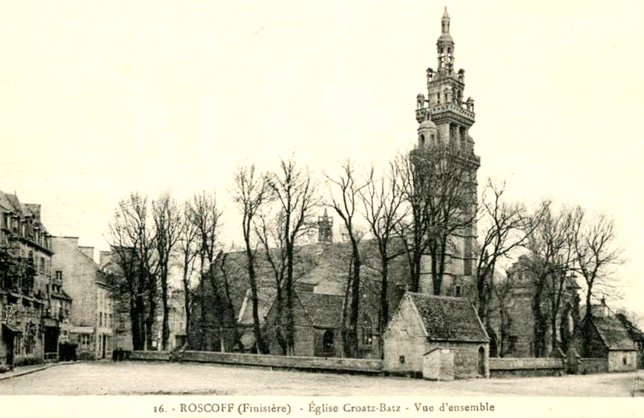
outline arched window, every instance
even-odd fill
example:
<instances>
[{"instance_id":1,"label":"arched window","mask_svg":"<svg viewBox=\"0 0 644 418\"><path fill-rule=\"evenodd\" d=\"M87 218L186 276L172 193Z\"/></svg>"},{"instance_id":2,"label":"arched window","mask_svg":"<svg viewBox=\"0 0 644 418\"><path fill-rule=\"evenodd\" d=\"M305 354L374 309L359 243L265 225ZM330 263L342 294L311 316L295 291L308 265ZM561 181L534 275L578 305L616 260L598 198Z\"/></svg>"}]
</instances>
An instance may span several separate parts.
<instances>
[{"instance_id":1,"label":"arched window","mask_svg":"<svg viewBox=\"0 0 644 418\"><path fill-rule=\"evenodd\" d=\"M425 138L424 134L421 134L419 140L420 138L420 146L423 147L425 146Z\"/></svg>"},{"instance_id":2,"label":"arched window","mask_svg":"<svg viewBox=\"0 0 644 418\"><path fill-rule=\"evenodd\" d=\"M363 345L371 345L373 340L373 328L371 319L365 314L363 317L361 325L361 341Z\"/></svg>"},{"instance_id":3,"label":"arched window","mask_svg":"<svg viewBox=\"0 0 644 418\"><path fill-rule=\"evenodd\" d=\"M323 341L322 339L323 344L323 348L329 350L327 349L332 349L334 346L334 332L331 330L326 330L323 335Z\"/></svg>"},{"instance_id":4,"label":"arched window","mask_svg":"<svg viewBox=\"0 0 644 418\"><path fill-rule=\"evenodd\" d=\"M485 376L486 374L485 357L485 351L484 347L479 347L478 354L478 362L477 360L478 366L478 372L480 376Z\"/></svg>"}]
</instances>

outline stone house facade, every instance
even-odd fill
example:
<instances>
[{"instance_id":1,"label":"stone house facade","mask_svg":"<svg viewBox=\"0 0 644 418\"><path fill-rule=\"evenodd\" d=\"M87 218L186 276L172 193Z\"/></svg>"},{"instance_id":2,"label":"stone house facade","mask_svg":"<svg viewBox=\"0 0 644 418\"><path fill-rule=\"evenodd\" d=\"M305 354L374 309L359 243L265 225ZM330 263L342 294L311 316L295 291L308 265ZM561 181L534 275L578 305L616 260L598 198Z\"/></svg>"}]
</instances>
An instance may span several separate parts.
<instances>
[{"instance_id":1,"label":"stone house facade","mask_svg":"<svg viewBox=\"0 0 644 418\"><path fill-rule=\"evenodd\" d=\"M58 353L58 341L61 324L65 319L65 311L52 312L52 305L60 301L57 294L52 295L51 259L53 254L51 240L51 236L41 221L41 206L37 204L23 204L16 195L0 192L0 250L2 258L0 292L1 331L0 348L0 358L3 364L16 365L26 363L42 362L46 359L56 360Z\"/></svg>"},{"instance_id":2,"label":"stone house facade","mask_svg":"<svg viewBox=\"0 0 644 418\"><path fill-rule=\"evenodd\" d=\"M69 341L77 345L77 356L82 359L96 359L111 358L114 347L115 304L112 295L112 290L99 266L93 259L93 247L78 246L78 237L53 237L52 242L55 253L52 262L56 276L62 279L62 289L75 301L72 305L70 317L71 327Z\"/></svg>"},{"instance_id":3,"label":"stone house facade","mask_svg":"<svg viewBox=\"0 0 644 418\"><path fill-rule=\"evenodd\" d=\"M453 353L453 373L456 378L489 377L489 338L472 304L465 298L438 296L407 292L403 297L385 332L384 339L384 368L393 374L422 375L425 355L436 350L447 350Z\"/></svg>"}]
</instances>

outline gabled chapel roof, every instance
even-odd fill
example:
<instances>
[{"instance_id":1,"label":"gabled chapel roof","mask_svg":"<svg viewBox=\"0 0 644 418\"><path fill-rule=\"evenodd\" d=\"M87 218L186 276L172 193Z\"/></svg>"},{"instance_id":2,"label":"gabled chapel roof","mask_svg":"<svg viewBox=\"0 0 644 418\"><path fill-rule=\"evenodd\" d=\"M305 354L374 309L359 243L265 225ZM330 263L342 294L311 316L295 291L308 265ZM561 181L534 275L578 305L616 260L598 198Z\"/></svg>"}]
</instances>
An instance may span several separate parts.
<instances>
[{"instance_id":1,"label":"gabled chapel roof","mask_svg":"<svg viewBox=\"0 0 644 418\"><path fill-rule=\"evenodd\" d=\"M427 333L427 338L431 341L480 342L488 342L489 338L472 304L465 298L428 295L419 293L407 292L406 295L416 308Z\"/></svg>"}]
</instances>

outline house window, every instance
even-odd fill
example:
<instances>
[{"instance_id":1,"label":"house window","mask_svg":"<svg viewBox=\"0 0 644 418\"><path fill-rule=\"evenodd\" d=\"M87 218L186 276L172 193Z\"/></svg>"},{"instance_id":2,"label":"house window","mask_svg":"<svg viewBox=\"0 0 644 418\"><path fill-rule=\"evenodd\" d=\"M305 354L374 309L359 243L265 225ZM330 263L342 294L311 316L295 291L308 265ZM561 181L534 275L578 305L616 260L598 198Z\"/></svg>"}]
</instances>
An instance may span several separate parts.
<instances>
[{"instance_id":1,"label":"house window","mask_svg":"<svg viewBox=\"0 0 644 418\"><path fill-rule=\"evenodd\" d=\"M20 335L16 335L14 341L14 351L19 354L22 354L22 335L18 334Z\"/></svg>"},{"instance_id":2,"label":"house window","mask_svg":"<svg viewBox=\"0 0 644 418\"><path fill-rule=\"evenodd\" d=\"M59 270L55 272L56 278L56 280L61 281L62 281L62 271Z\"/></svg>"},{"instance_id":3,"label":"house window","mask_svg":"<svg viewBox=\"0 0 644 418\"><path fill-rule=\"evenodd\" d=\"M25 354L28 355L32 355L34 351L35 342L34 337L32 334L28 333L26 336L25 341Z\"/></svg>"},{"instance_id":4,"label":"house window","mask_svg":"<svg viewBox=\"0 0 644 418\"><path fill-rule=\"evenodd\" d=\"M332 349L334 346L334 332L331 330L326 330L323 335L323 348L329 350L327 349Z\"/></svg>"},{"instance_id":5,"label":"house window","mask_svg":"<svg viewBox=\"0 0 644 418\"><path fill-rule=\"evenodd\" d=\"M623 358L623 365L627 365L628 363L627 358L625 355Z\"/></svg>"}]
</instances>

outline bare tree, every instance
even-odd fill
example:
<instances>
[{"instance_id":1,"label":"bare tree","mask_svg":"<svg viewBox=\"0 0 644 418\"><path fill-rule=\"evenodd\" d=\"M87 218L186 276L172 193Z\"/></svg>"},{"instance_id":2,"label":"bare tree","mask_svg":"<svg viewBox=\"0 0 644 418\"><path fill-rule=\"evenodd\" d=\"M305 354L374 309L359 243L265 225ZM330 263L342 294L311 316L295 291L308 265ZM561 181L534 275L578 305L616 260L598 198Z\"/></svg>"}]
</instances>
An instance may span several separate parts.
<instances>
[{"instance_id":1,"label":"bare tree","mask_svg":"<svg viewBox=\"0 0 644 418\"><path fill-rule=\"evenodd\" d=\"M273 191L280 214L280 229L286 252L286 275L285 279L286 301L286 324L287 355L293 355L295 345L293 308L294 296L294 277L295 247L298 240L306 236L308 230L312 225L312 215L319 202L315 189L314 183L308 170L298 167L293 156L287 160L281 159L279 170L268 177L270 187Z\"/></svg>"},{"instance_id":2,"label":"bare tree","mask_svg":"<svg viewBox=\"0 0 644 418\"><path fill-rule=\"evenodd\" d=\"M180 237L182 224L181 213L175 200L166 192L152 202L152 217L155 229L155 235L154 246L156 250L158 279L161 287L161 298L163 314L162 323L162 339L161 346L162 350L167 350L170 333L169 324L169 317L170 313L169 302L169 278L172 259L178 241Z\"/></svg>"},{"instance_id":3,"label":"bare tree","mask_svg":"<svg viewBox=\"0 0 644 418\"><path fill-rule=\"evenodd\" d=\"M337 178L327 177L328 181L335 186L338 193L331 197L331 206L342 220L346 231L351 248L351 265L349 280L350 285L346 287L350 303L348 311L348 318L343 322L344 350L349 357L357 357L358 351L358 323L361 294L360 289L361 279L360 275L362 262L359 246L359 242L362 234L358 231L355 221L356 212L360 197L361 190L365 188L367 184L358 184L353 166L349 160L341 166L342 173Z\"/></svg>"},{"instance_id":4,"label":"bare tree","mask_svg":"<svg viewBox=\"0 0 644 418\"><path fill-rule=\"evenodd\" d=\"M363 208L363 213L376 244L378 252L380 268L380 300L379 331L381 352L384 356L384 345L383 334L389 319L389 302L388 298L389 268L390 262L402 253L392 248L392 242L395 237L395 233L402 216L403 194L398 182L398 165L390 164L388 173L377 178L372 166L366 185L359 193Z\"/></svg>"},{"instance_id":5,"label":"bare tree","mask_svg":"<svg viewBox=\"0 0 644 418\"><path fill-rule=\"evenodd\" d=\"M256 250L255 246L252 242L253 226L254 219L260 209L270 198L271 190L265 177L257 173L254 165L238 167L235 177L235 193L234 198L236 203L240 206L243 215L242 220L242 229L245 246L245 252L247 260L247 266L251 292L252 311L253 321L253 328L257 349L259 353L267 353L268 349L260 327L259 306L256 271L255 260L256 254Z\"/></svg>"},{"instance_id":6,"label":"bare tree","mask_svg":"<svg viewBox=\"0 0 644 418\"><path fill-rule=\"evenodd\" d=\"M575 271L582 276L586 285L585 299L587 319L592 317L591 303L593 294L598 288L606 293L612 289L611 275L616 267L623 263L622 254L622 249L617 246L614 223L612 219L602 213L594 217L589 216L582 207L578 206L574 210L572 224L572 243L575 259ZM588 328L584 326L584 346L588 347L590 337Z\"/></svg>"},{"instance_id":7,"label":"bare tree","mask_svg":"<svg viewBox=\"0 0 644 418\"><path fill-rule=\"evenodd\" d=\"M505 183L495 184L489 178L486 187L481 204L481 217L479 225L484 225L485 232L482 236L478 250L476 269L476 279L478 306L478 314L485 326L489 328L489 306L491 297L494 292L494 274L499 262L510 257L515 250L522 247L539 224L542 214L538 212L532 215L523 204L505 201ZM504 289L502 293L508 290Z\"/></svg>"},{"instance_id":8,"label":"bare tree","mask_svg":"<svg viewBox=\"0 0 644 418\"><path fill-rule=\"evenodd\" d=\"M498 280L499 282L492 289L496 297L497 307L499 314L500 321L499 328L499 338L497 342L497 352L499 357L503 357L511 347L505 347L508 342L513 319L511 312L514 302L514 290L517 288L516 275L510 274Z\"/></svg>"},{"instance_id":9,"label":"bare tree","mask_svg":"<svg viewBox=\"0 0 644 418\"><path fill-rule=\"evenodd\" d=\"M154 262L154 239L149 220L147 198L134 191L127 198L120 201L112 221L109 226L110 232L109 239L115 263L119 266L120 272L114 276L122 296L127 297L129 302L133 344L134 350L140 350L151 347L153 325L155 320L156 302L156 278Z\"/></svg>"},{"instance_id":10,"label":"bare tree","mask_svg":"<svg viewBox=\"0 0 644 418\"><path fill-rule=\"evenodd\" d=\"M197 232L197 250L199 266L200 287L201 319L200 323L202 340L201 344L201 348L210 348L213 343L209 341L210 335L207 331L210 324L207 319L209 310L213 308L207 306L207 297L205 289L205 284L215 280L214 275L214 268L216 264L216 258L219 253L219 235L221 223L222 212L218 206L216 195L202 192L193 196L191 207L191 217L195 225ZM214 308L218 312L217 319L220 331L219 339L224 338L221 334L223 323L223 319L221 314L222 308L220 300L218 304ZM217 297L218 295L216 283L214 283L213 291Z\"/></svg>"},{"instance_id":11,"label":"bare tree","mask_svg":"<svg viewBox=\"0 0 644 418\"><path fill-rule=\"evenodd\" d=\"M531 235L526 246L530 252L526 267L533 282L532 310L534 321L534 351L535 357L542 357L546 355L546 335L549 318L552 334L552 351L556 348L556 328L557 315L565 293L567 280L572 267L572 255L570 246L571 226L571 220L570 211L563 209L558 212L554 212L549 202L543 202L542 216L538 226ZM549 312L544 312L543 304L549 307Z\"/></svg>"},{"instance_id":12,"label":"bare tree","mask_svg":"<svg viewBox=\"0 0 644 418\"><path fill-rule=\"evenodd\" d=\"M398 159L400 170L400 186L405 197L409 221L400 224L410 267L411 291L420 291L421 262L424 256L430 255L432 286L433 294L440 295L448 258L455 250L455 235L472 235L473 222L476 216L476 185L474 177L475 168L469 160L458 151L445 147L436 147L430 151L424 150L414 150L408 155ZM466 262L470 261L471 254L465 254Z\"/></svg>"},{"instance_id":13,"label":"bare tree","mask_svg":"<svg viewBox=\"0 0 644 418\"><path fill-rule=\"evenodd\" d=\"M278 323L275 336L283 355L287 353L287 341L282 329L283 325L282 322L284 314L285 286L285 280L287 265L287 254L285 242L285 237L281 229L284 225L282 212L280 211L275 219L271 219L270 214L261 214L255 224L255 231L263 249L264 256L270 267L273 277L276 293L275 299L276 319Z\"/></svg>"},{"instance_id":14,"label":"bare tree","mask_svg":"<svg viewBox=\"0 0 644 418\"><path fill-rule=\"evenodd\" d=\"M198 229L194 220L190 202L185 202L181 220L182 222L179 241L178 240L180 262L182 270L182 287L184 295L185 324L186 336L190 337L190 329L192 310L192 299L193 287L192 278L194 271L198 250L197 244L198 236Z\"/></svg>"}]
</instances>

